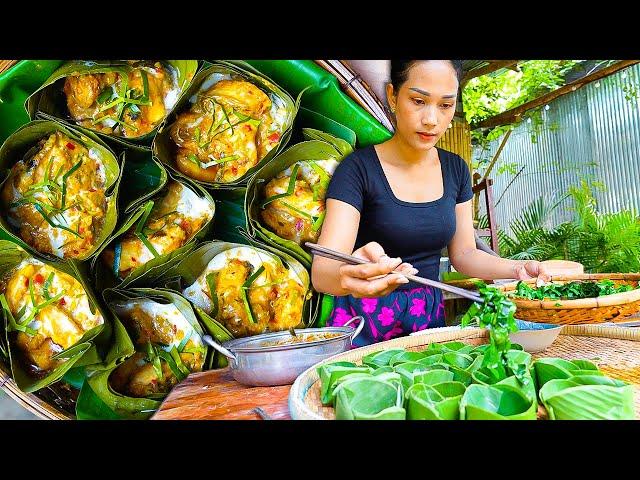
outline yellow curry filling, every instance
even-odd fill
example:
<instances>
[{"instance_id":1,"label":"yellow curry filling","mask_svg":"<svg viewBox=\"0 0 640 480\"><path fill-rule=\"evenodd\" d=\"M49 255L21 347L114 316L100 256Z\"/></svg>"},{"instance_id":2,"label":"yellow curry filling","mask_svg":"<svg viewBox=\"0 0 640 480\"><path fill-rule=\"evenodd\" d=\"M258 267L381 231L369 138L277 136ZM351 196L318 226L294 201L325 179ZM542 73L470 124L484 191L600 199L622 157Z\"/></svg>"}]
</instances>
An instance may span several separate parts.
<instances>
[{"instance_id":1,"label":"yellow curry filling","mask_svg":"<svg viewBox=\"0 0 640 480\"><path fill-rule=\"evenodd\" d=\"M79 125L106 134L127 137L139 137L151 132L167 115L176 102L179 95L179 88L174 74L159 61L151 64L134 68L129 72L126 79L118 72L92 73L66 76L63 91L66 97L67 106L72 119Z\"/></svg>"},{"instance_id":2,"label":"yellow curry filling","mask_svg":"<svg viewBox=\"0 0 640 480\"><path fill-rule=\"evenodd\" d=\"M137 225L133 225L120 241L116 242L103 252L102 257L111 270L114 270L114 261L117 261L117 271L120 278L124 278L135 269L142 266L157 255L168 254L182 247L194 237L197 233L213 216L213 208L210 202L205 198L200 197L187 187L175 181L171 180L168 184L164 194L160 199L156 200L143 228L138 230L142 235L136 235ZM153 251L147 247L151 244Z\"/></svg>"},{"instance_id":3,"label":"yellow curry filling","mask_svg":"<svg viewBox=\"0 0 640 480\"><path fill-rule=\"evenodd\" d=\"M206 349L199 335L175 305L171 304L167 305L144 299L114 306L134 342L136 352L113 371L110 377L111 388L122 394L134 397L145 397L156 394L165 394L190 372L202 371L206 354Z\"/></svg>"},{"instance_id":4,"label":"yellow curry filling","mask_svg":"<svg viewBox=\"0 0 640 480\"><path fill-rule=\"evenodd\" d=\"M65 273L34 259L27 259L10 272L0 283L0 292L4 295L9 309L18 324L24 326L26 331L16 331L13 340L19 350L21 359L33 375L45 373L53 369L64 361L51 358L56 354L75 345L85 333L104 323L103 317L96 308L92 314L88 296L79 281Z\"/></svg>"},{"instance_id":5,"label":"yellow curry filling","mask_svg":"<svg viewBox=\"0 0 640 480\"><path fill-rule=\"evenodd\" d=\"M95 245L104 223L107 206L105 191L106 179L104 165L93 150L89 150L81 144L58 131L39 143L35 155L17 162L12 168L2 190L2 201L4 209L8 212L7 220L17 231L21 239L38 251L64 258L76 258L85 256Z\"/></svg>"},{"instance_id":6,"label":"yellow curry filling","mask_svg":"<svg viewBox=\"0 0 640 480\"><path fill-rule=\"evenodd\" d=\"M195 102L189 110L180 114L170 129L170 136L177 147L176 164L179 171L190 177L201 181L227 183L240 178L278 144L282 133L278 124L272 116L272 101L262 90L248 81L236 79L219 80L212 86L198 94Z\"/></svg>"},{"instance_id":7,"label":"yellow curry filling","mask_svg":"<svg viewBox=\"0 0 640 480\"><path fill-rule=\"evenodd\" d=\"M206 270L193 285L184 290L184 296L211 314L217 305L216 320L222 324L237 338L272 331L286 330L301 324L306 289L300 280L292 270L287 270L281 263L270 259L266 255L248 247L236 247L220 254L210 262Z\"/></svg>"}]
</instances>

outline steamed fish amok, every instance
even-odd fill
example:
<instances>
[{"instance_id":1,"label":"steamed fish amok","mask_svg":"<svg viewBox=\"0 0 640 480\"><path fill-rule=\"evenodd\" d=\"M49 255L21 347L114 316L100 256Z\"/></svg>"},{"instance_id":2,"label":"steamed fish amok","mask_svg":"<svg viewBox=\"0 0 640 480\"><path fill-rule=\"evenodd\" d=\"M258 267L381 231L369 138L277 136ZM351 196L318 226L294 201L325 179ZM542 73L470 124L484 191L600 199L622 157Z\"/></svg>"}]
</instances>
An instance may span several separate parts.
<instances>
[{"instance_id":1,"label":"steamed fish amok","mask_svg":"<svg viewBox=\"0 0 640 480\"><path fill-rule=\"evenodd\" d=\"M193 327L178 308L173 304L162 304L149 299L136 299L112 304L112 307L125 326L136 348L136 352L114 370L109 379L112 388L121 394L134 397L143 397L168 393L170 389L192 372L202 371L207 350L200 335Z\"/></svg>"},{"instance_id":2,"label":"steamed fish amok","mask_svg":"<svg viewBox=\"0 0 640 480\"><path fill-rule=\"evenodd\" d=\"M164 191L164 196L156 200L147 218L141 217L142 225L135 225L120 239L104 251L102 257L106 264L123 280L133 270L143 265L156 256L167 254L183 246L193 238L206 222L212 219L214 212L214 207L207 198L200 197L193 191L183 184L170 180Z\"/></svg>"},{"instance_id":3,"label":"steamed fish amok","mask_svg":"<svg viewBox=\"0 0 640 480\"><path fill-rule=\"evenodd\" d=\"M66 76L63 89L69 113L73 121L79 125L105 134L126 137L140 137L150 132L163 121L177 101L180 93L176 72L169 66L160 62L130 62L132 66L127 76L117 71Z\"/></svg>"},{"instance_id":4,"label":"steamed fish amok","mask_svg":"<svg viewBox=\"0 0 640 480\"><path fill-rule=\"evenodd\" d=\"M241 177L279 143L282 132L281 117L287 116L283 106L274 105L268 95L254 84L242 79L223 79L209 87L204 87L192 100L192 105L189 110L178 115L170 130L170 136L177 147L176 162L178 170L187 176L201 181L222 183L231 182Z\"/></svg>"},{"instance_id":5,"label":"steamed fish amok","mask_svg":"<svg viewBox=\"0 0 640 480\"><path fill-rule=\"evenodd\" d=\"M88 148L58 131L45 138L21 160L14 164L2 189L2 204L7 216L7 220L25 242L39 252L51 254L61 258L73 258L82 257L94 247L104 223L108 204L105 192L106 175L104 165L96 151Z\"/></svg>"},{"instance_id":6,"label":"steamed fish amok","mask_svg":"<svg viewBox=\"0 0 640 480\"><path fill-rule=\"evenodd\" d=\"M206 312L212 315L236 337L250 336L268 331L286 330L301 323L306 290L305 286L293 269L287 269L277 257L264 251L247 246L231 248L216 255L208 264L204 271L193 284L182 292L185 297Z\"/></svg>"},{"instance_id":7,"label":"steamed fish amok","mask_svg":"<svg viewBox=\"0 0 640 480\"><path fill-rule=\"evenodd\" d=\"M338 164L338 160L318 160L300 161L295 163L268 182L264 189L264 201L260 212L261 218L269 229L282 238L291 240L301 245L308 241L316 242L320 233L320 228L325 215L325 195L330 179Z\"/></svg>"},{"instance_id":8,"label":"steamed fish amok","mask_svg":"<svg viewBox=\"0 0 640 480\"><path fill-rule=\"evenodd\" d=\"M5 311L9 310L20 330L10 333L14 336L12 340L27 371L34 376L43 376L65 361L51 357L75 345L90 330L104 323L104 319L97 309L92 313L88 296L80 282L70 275L32 258L24 259L0 281L0 291L3 295L2 301Z\"/></svg>"}]
</instances>

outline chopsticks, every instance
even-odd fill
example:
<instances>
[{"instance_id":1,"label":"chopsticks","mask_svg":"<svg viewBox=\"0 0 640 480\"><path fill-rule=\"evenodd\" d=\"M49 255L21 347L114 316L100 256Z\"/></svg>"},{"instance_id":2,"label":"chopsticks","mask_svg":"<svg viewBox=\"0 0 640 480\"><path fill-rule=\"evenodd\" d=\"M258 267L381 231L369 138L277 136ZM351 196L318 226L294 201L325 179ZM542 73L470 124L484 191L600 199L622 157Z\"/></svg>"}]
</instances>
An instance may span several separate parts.
<instances>
[{"instance_id":1,"label":"chopsticks","mask_svg":"<svg viewBox=\"0 0 640 480\"><path fill-rule=\"evenodd\" d=\"M420 284L430 286L456 294L482 304L483 302L482 298L477 293L464 289L422 277L412 275L402 274L409 280ZM354 265L371 263L368 261L321 246L311 242L305 242L305 245L310 249L312 254Z\"/></svg>"}]
</instances>

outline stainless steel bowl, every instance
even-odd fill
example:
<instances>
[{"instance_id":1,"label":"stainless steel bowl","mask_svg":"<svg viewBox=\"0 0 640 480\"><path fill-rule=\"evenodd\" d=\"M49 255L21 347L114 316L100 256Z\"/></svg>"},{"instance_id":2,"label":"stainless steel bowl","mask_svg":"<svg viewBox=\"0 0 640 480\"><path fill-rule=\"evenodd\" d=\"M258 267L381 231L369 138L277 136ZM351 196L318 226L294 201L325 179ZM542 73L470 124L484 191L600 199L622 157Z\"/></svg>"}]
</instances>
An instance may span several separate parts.
<instances>
[{"instance_id":1,"label":"stainless steel bowl","mask_svg":"<svg viewBox=\"0 0 640 480\"><path fill-rule=\"evenodd\" d=\"M221 345L214 341L212 337L205 335L202 339L229 359L229 366L235 380L242 384L256 386L271 386L292 384L300 373L315 364L329 357L350 349L353 339L361 332L365 322L362 316L357 316L348 321L341 327L333 327L302 329L295 330L296 335L305 336L320 333L340 333L341 335L331 338L314 341L272 346L268 345L275 341L290 338L292 333L286 331L263 334L245 338L236 339L226 342ZM348 326L357 320L361 323L354 329Z\"/></svg>"}]
</instances>

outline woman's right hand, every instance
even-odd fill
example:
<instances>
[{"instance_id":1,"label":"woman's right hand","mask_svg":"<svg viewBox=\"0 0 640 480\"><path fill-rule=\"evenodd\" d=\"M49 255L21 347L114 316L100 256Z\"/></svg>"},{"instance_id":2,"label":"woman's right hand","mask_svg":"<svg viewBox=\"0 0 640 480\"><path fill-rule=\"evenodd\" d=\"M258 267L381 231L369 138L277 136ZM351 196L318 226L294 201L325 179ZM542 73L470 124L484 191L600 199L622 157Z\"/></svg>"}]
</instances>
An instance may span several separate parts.
<instances>
[{"instance_id":1,"label":"woman's right hand","mask_svg":"<svg viewBox=\"0 0 640 480\"><path fill-rule=\"evenodd\" d=\"M352 255L373 263L360 265L343 265L339 268L340 286L356 298L366 298L386 296L399 286L410 282L404 275L417 274L418 270L408 263L403 263L400 258L391 258L386 255L381 245L375 242L371 242L354 251ZM396 269L397 273L390 273Z\"/></svg>"}]
</instances>

